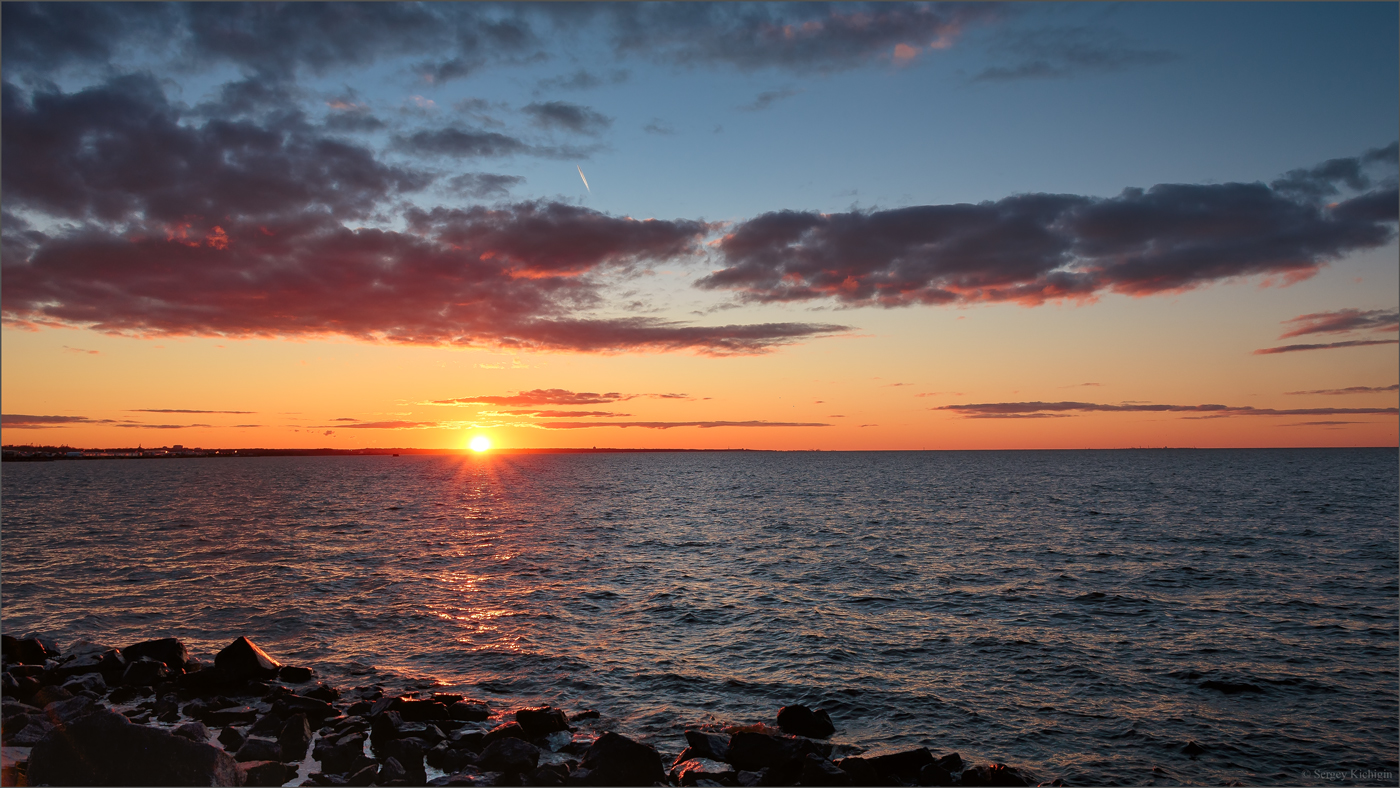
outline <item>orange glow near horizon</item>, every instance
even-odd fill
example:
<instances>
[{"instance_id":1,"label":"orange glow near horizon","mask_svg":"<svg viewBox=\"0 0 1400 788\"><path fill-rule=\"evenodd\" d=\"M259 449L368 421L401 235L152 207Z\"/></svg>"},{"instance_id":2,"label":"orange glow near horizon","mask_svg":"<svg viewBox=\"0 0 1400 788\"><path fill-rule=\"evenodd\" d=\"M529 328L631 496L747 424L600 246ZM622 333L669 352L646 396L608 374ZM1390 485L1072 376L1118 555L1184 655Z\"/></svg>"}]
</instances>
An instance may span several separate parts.
<instances>
[{"instance_id":1,"label":"orange glow near horizon","mask_svg":"<svg viewBox=\"0 0 1400 788\"><path fill-rule=\"evenodd\" d=\"M478 435L470 440L469 447L472 451L479 453L488 451L492 446L490 439L484 436Z\"/></svg>"}]
</instances>

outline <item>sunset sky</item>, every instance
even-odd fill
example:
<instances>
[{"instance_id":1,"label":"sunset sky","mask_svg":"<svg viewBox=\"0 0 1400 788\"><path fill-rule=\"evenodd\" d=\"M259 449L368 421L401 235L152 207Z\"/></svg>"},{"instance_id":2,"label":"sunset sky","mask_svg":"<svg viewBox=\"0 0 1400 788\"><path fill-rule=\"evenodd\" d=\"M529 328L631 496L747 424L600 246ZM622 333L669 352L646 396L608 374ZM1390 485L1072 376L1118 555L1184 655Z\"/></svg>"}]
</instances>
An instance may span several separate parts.
<instances>
[{"instance_id":1,"label":"sunset sky","mask_svg":"<svg viewBox=\"0 0 1400 788\"><path fill-rule=\"evenodd\" d=\"M201 4L3 3L3 73L3 443L90 446L461 448L484 434L498 447L658 447L851 450L1193 446L1396 446L1400 94L1397 3L1087 4Z\"/></svg>"}]
</instances>

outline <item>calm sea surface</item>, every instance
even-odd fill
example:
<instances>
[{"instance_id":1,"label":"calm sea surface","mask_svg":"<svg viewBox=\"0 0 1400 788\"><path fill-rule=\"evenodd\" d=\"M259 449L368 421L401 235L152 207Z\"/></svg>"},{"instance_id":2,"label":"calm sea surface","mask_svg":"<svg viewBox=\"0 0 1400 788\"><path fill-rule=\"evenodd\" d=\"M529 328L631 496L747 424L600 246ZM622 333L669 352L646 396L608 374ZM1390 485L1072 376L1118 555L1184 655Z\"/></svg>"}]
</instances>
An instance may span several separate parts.
<instances>
[{"instance_id":1,"label":"calm sea surface","mask_svg":"<svg viewBox=\"0 0 1400 788\"><path fill-rule=\"evenodd\" d=\"M333 685L457 689L501 708L536 703L600 710L610 724L676 755L682 727L770 721L780 705L798 702L831 710L839 742L874 749L915 746L1028 768L1034 778L1083 785L1196 783L1397 784L1400 733L1397 451L1347 450L767 453L207 459L4 464L0 580L4 631L124 645L146 638L178 636L203 658L244 633L287 663L312 665ZM1251 683L1263 691L1228 695L1198 685L1210 680ZM1194 760L1180 750L1191 739L1209 750Z\"/></svg>"}]
</instances>

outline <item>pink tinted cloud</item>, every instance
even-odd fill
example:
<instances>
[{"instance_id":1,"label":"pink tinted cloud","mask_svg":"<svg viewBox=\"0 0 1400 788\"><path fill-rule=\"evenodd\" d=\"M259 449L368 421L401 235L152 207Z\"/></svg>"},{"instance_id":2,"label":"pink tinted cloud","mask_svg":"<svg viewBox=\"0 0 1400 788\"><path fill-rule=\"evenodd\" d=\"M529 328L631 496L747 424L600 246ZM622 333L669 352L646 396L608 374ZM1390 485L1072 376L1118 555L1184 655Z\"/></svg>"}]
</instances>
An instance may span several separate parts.
<instances>
[{"instance_id":1,"label":"pink tinted cloud","mask_svg":"<svg viewBox=\"0 0 1400 788\"><path fill-rule=\"evenodd\" d=\"M1400 340L1351 340L1330 343L1310 344L1294 344L1260 349L1253 351L1253 355L1264 355L1316 350L1333 349L1379 345L1391 345L1400 343Z\"/></svg>"},{"instance_id":2,"label":"pink tinted cloud","mask_svg":"<svg viewBox=\"0 0 1400 788\"><path fill-rule=\"evenodd\" d=\"M969 418L1035 418L1076 413L1091 412L1177 413L1206 414L1205 417L1220 418L1254 416L1317 416L1340 415L1396 415L1400 410L1396 408L1327 408L1275 409L1213 404L1190 405L1150 404L1121 404L1117 405L1076 402L1048 402L1035 401L947 405L931 409L958 413Z\"/></svg>"},{"instance_id":3,"label":"pink tinted cloud","mask_svg":"<svg viewBox=\"0 0 1400 788\"><path fill-rule=\"evenodd\" d=\"M1285 324L1293 324L1293 328L1280 335L1280 340L1315 333L1338 333L1361 330L1395 331L1400 330L1400 311L1392 310L1361 310L1348 308L1330 312L1306 314L1284 321Z\"/></svg>"}]
</instances>

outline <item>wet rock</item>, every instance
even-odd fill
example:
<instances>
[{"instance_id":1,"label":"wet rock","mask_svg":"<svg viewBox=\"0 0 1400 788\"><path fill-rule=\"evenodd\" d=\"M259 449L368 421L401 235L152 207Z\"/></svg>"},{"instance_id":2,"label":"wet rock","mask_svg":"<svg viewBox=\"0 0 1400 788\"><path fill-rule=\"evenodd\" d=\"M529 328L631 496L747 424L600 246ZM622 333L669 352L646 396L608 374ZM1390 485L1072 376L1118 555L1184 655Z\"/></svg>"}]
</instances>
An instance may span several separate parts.
<instances>
[{"instance_id":1,"label":"wet rock","mask_svg":"<svg viewBox=\"0 0 1400 788\"><path fill-rule=\"evenodd\" d=\"M523 728L516 722L500 724L485 734L483 741L483 745L488 745L502 738L514 738L524 740L526 737Z\"/></svg>"},{"instance_id":2,"label":"wet rock","mask_svg":"<svg viewBox=\"0 0 1400 788\"><path fill-rule=\"evenodd\" d=\"M961 776L961 785L968 786L1026 786L1031 785L1017 770L1004 764L988 764L968 768Z\"/></svg>"},{"instance_id":3,"label":"wet rock","mask_svg":"<svg viewBox=\"0 0 1400 788\"><path fill-rule=\"evenodd\" d=\"M387 785L394 781L406 781L408 776L406 769L395 757L388 757L384 762L379 770L375 782L381 785Z\"/></svg>"},{"instance_id":4,"label":"wet rock","mask_svg":"<svg viewBox=\"0 0 1400 788\"><path fill-rule=\"evenodd\" d=\"M740 770L755 771L765 768L777 768L793 772L793 780L800 771L802 760L807 754L814 754L824 758L830 755L830 745L824 745L804 738L775 736L751 731L738 731L731 736L728 749L728 761Z\"/></svg>"},{"instance_id":5,"label":"wet rock","mask_svg":"<svg viewBox=\"0 0 1400 788\"><path fill-rule=\"evenodd\" d=\"M490 718L490 710L486 704L460 701L449 705L449 715L451 719L463 721L484 721Z\"/></svg>"},{"instance_id":6,"label":"wet rock","mask_svg":"<svg viewBox=\"0 0 1400 788\"><path fill-rule=\"evenodd\" d=\"M60 687L54 686L43 686L30 697L29 704L41 708L55 701L62 700L66 700L75 696L72 693Z\"/></svg>"},{"instance_id":7,"label":"wet rock","mask_svg":"<svg viewBox=\"0 0 1400 788\"><path fill-rule=\"evenodd\" d=\"M237 768L241 775L241 785L252 786L281 786L296 774L296 770L274 760L263 760L243 762L239 763Z\"/></svg>"},{"instance_id":8,"label":"wet rock","mask_svg":"<svg viewBox=\"0 0 1400 788\"><path fill-rule=\"evenodd\" d=\"M354 716L361 716L368 715L373 706L372 702L363 700L352 703L347 709L347 714Z\"/></svg>"},{"instance_id":9,"label":"wet rock","mask_svg":"<svg viewBox=\"0 0 1400 788\"><path fill-rule=\"evenodd\" d=\"M512 772L528 772L537 768L540 756L540 749L525 741L514 738L502 738L489 743L482 752L479 761L481 768L486 770Z\"/></svg>"},{"instance_id":10,"label":"wet rock","mask_svg":"<svg viewBox=\"0 0 1400 788\"><path fill-rule=\"evenodd\" d=\"M389 710L398 712L405 722L418 722L451 719L447 705L431 700L424 700L399 698L389 706Z\"/></svg>"},{"instance_id":11,"label":"wet rock","mask_svg":"<svg viewBox=\"0 0 1400 788\"><path fill-rule=\"evenodd\" d=\"M733 780L736 776L736 772L731 765L714 759L697 757L684 760L673 766L669 776L672 782L682 786L695 786L698 781L705 780L720 782Z\"/></svg>"},{"instance_id":12,"label":"wet rock","mask_svg":"<svg viewBox=\"0 0 1400 788\"><path fill-rule=\"evenodd\" d=\"M281 761L299 761L304 758L313 736L312 730L307 718L304 714L297 714L289 718L279 731L277 739L282 751Z\"/></svg>"},{"instance_id":13,"label":"wet rock","mask_svg":"<svg viewBox=\"0 0 1400 788\"><path fill-rule=\"evenodd\" d=\"M363 767L348 778L346 784L352 786L368 786L374 783L379 771L379 767L372 764ZM398 768L402 769L401 764Z\"/></svg>"},{"instance_id":14,"label":"wet rock","mask_svg":"<svg viewBox=\"0 0 1400 788\"><path fill-rule=\"evenodd\" d=\"M237 728L230 726L225 726L218 736L218 741L224 746L225 750L231 753L237 752L246 740L246 735Z\"/></svg>"},{"instance_id":15,"label":"wet rock","mask_svg":"<svg viewBox=\"0 0 1400 788\"><path fill-rule=\"evenodd\" d=\"M522 708L515 713L515 721L521 725L527 739L535 739L552 732L570 730L567 715L562 711L547 706L538 708Z\"/></svg>"},{"instance_id":16,"label":"wet rock","mask_svg":"<svg viewBox=\"0 0 1400 788\"><path fill-rule=\"evenodd\" d=\"M659 753L654 748L613 732L606 732L593 743L583 757L580 768L588 770L587 785L626 786L649 786L659 782L665 783L666 776Z\"/></svg>"},{"instance_id":17,"label":"wet rock","mask_svg":"<svg viewBox=\"0 0 1400 788\"><path fill-rule=\"evenodd\" d=\"M277 677L282 665L246 637L239 637L215 656L215 666L225 680L236 681L247 679L264 679Z\"/></svg>"},{"instance_id":18,"label":"wet rock","mask_svg":"<svg viewBox=\"0 0 1400 788\"><path fill-rule=\"evenodd\" d=\"M918 773L918 786L950 786L954 785L952 774L939 763L935 762L924 766Z\"/></svg>"},{"instance_id":19,"label":"wet rock","mask_svg":"<svg viewBox=\"0 0 1400 788\"><path fill-rule=\"evenodd\" d=\"M304 714L313 726L318 727L327 719L338 715L337 710L328 703L312 698L295 695L287 695L275 700L272 707L272 712L284 718L288 718L297 714Z\"/></svg>"},{"instance_id":20,"label":"wet rock","mask_svg":"<svg viewBox=\"0 0 1400 788\"><path fill-rule=\"evenodd\" d=\"M485 740L486 733L481 731L464 729L456 731L449 735L449 741L454 748L471 750L479 753L488 744Z\"/></svg>"},{"instance_id":21,"label":"wet rock","mask_svg":"<svg viewBox=\"0 0 1400 788\"><path fill-rule=\"evenodd\" d=\"M31 752L27 777L31 785L178 785L231 786L239 784L240 776L236 763L228 754L209 744L196 743L163 730L132 725L121 715L105 711L88 715L45 737Z\"/></svg>"},{"instance_id":22,"label":"wet rock","mask_svg":"<svg viewBox=\"0 0 1400 788\"><path fill-rule=\"evenodd\" d=\"M587 710L578 712L570 716L570 721L573 722L600 718L600 713L596 710Z\"/></svg>"},{"instance_id":23,"label":"wet rock","mask_svg":"<svg viewBox=\"0 0 1400 788\"><path fill-rule=\"evenodd\" d=\"M97 672L90 672L73 677L61 685L63 689L75 695L83 691L105 694L107 690L107 684L102 674Z\"/></svg>"},{"instance_id":24,"label":"wet rock","mask_svg":"<svg viewBox=\"0 0 1400 788\"><path fill-rule=\"evenodd\" d=\"M964 768L964 763L960 756L957 752L953 752L938 759L937 763L950 772L958 772Z\"/></svg>"},{"instance_id":25,"label":"wet rock","mask_svg":"<svg viewBox=\"0 0 1400 788\"><path fill-rule=\"evenodd\" d=\"M1193 740L1182 747L1181 752L1190 756L1198 756L1208 751L1205 748Z\"/></svg>"},{"instance_id":26,"label":"wet rock","mask_svg":"<svg viewBox=\"0 0 1400 788\"><path fill-rule=\"evenodd\" d=\"M801 774L801 784L805 786L844 786L851 785L850 776L829 760L813 754L807 754L804 758Z\"/></svg>"},{"instance_id":27,"label":"wet rock","mask_svg":"<svg viewBox=\"0 0 1400 788\"><path fill-rule=\"evenodd\" d=\"M283 666L279 671L278 678L284 682L296 684L309 681L314 677L314 672L310 668L295 666Z\"/></svg>"},{"instance_id":28,"label":"wet rock","mask_svg":"<svg viewBox=\"0 0 1400 788\"><path fill-rule=\"evenodd\" d=\"M554 731L543 736L538 739L542 747L552 752L558 752L567 746L572 743L572 734L568 731Z\"/></svg>"},{"instance_id":29,"label":"wet rock","mask_svg":"<svg viewBox=\"0 0 1400 788\"><path fill-rule=\"evenodd\" d=\"M202 723L197 721L191 721L178 726L171 730L172 734L186 738L199 743L204 743L208 741L209 731L207 727Z\"/></svg>"},{"instance_id":30,"label":"wet rock","mask_svg":"<svg viewBox=\"0 0 1400 788\"><path fill-rule=\"evenodd\" d=\"M18 640L11 638L5 651L5 658L23 664L42 665L51 657L59 656L58 650L50 642L47 646L42 638L32 637L22 640Z\"/></svg>"},{"instance_id":31,"label":"wet rock","mask_svg":"<svg viewBox=\"0 0 1400 788\"><path fill-rule=\"evenodd\" d=\"M684 734L690 749L694 751L696 757L705 758L722 761L727 761L728 755L728 737L697 731L685 731Z\"/></svg>"},{"instance_id":32,"label":"wet rock","mask_svg":"<svg viewBox=\"0 0 1400 788\"><path fill-rule=\"evenodd\" d=\"M129 660L126 668L122 675L121 683L132 686L151 686L168 679L171 675L170 669L161 661L143 657L134 661Z\"/></svg>"},{"instance_id":33,"label":"wet rock","mask_svg":"<svg viewBox=\"0 0 1400 788\"><path fill-rule=\"evenodd\" d=\"M65 725L73 722L89 714L104 710L101 704L85 696L77 696L68 699L54 701L43 707L42 718L47 722L54 725Z\"/></svg>"},{"instance_id":34,"label":"wet rock","mask_svg":"<svg viewBox=\"0 0 1400 788\"><path fill-rule=\"evenodd\" d=\"M328 685L324 684L321 684L311 689L299 693L301 696L321 701L329 704L339 699L340 695L339 691Z\"/></svg>"},{"instance_id":35,"label":"wet rock","mask_svg":"<svg viewBox=\"0 0 1400 788\"><path fill-rule=\"evenodd\" d=\"M234 758L239 762L270 760L281 761L281 746L276 740L249 736L235 754Z\"/></svg>"},{"instance_id":36,"label":"wet rock","mask_svg":"<svg viewBox=\"0 0 1400 788\"><path fill-rule=\"evenodd\" d=\"M1232 694L1247 693L1262 693L1266 690L1256 685L1247 683L1210 680L1197 685L1201 688L1216 690L1228 695Z\"/></svg>"},{"instance_id":37,"label":"wet rock","mask_svg":"<svg viewBox=\"0 0 1400 788\"><path fill-rule=\"evenodd\" d=\"M174 638L164 638L155 640L145 641L129 646L120 652L125 661L129 663L144 658L152 659L164 663L173 674L183 673L190 658L189 652L182 642Z\"/></svg>"},{"instance_id":38,"label":"wet rock","mask_svg":"<svg viewBox=\"0 0 1400 788\"><path fill-rule=\"evenodd\" d=\"M254 722L259 716L257 709L250 706L239 705L206 710L202 719L206 724L218 726L233 724L249 724Z\"/></svg>"},{"instance_id":39,"label":"wet rock","mask_svg":"<svg viewBox=\"0 0 1400 788\"><path fill-rule=\"evenodd\" d=\"M447 773L452 773L458 771L467 766L476 766L479 759L473 752L464 748L454 748L451 742L442 741L424 754L427 765Z\"/></svg>"},{"instance_id":40,"label":"wet rock","mask_svg":"<svg viewBox=\"0 0 1400 788\"><path fill-rule=\"evenodd\" d=\"M782 706L777 716L778 727L785 733L821 739L829 738L836 730L827 711L820 709L815 711L803 705Z\"/></svg>"}]
</instances>

